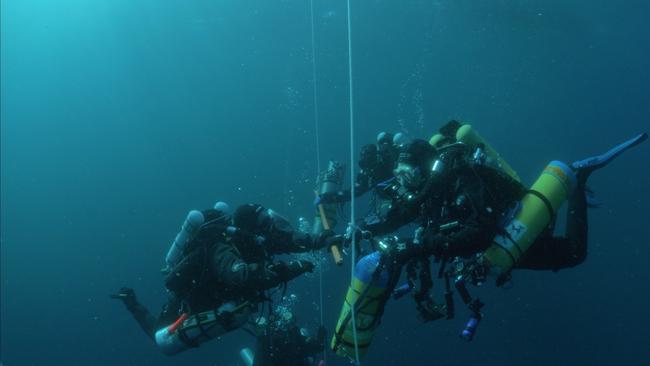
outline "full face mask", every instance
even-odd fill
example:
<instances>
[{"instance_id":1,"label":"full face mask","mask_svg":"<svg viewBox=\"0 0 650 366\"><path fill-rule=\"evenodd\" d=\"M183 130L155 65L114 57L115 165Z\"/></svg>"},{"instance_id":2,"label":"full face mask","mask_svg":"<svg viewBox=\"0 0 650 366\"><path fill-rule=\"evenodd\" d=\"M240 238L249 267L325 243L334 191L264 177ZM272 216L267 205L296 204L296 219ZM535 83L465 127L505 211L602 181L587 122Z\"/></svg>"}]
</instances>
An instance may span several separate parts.
<instances>
[{"instance_id":1,"label":"full face mask","mask_svg":"<svg viewBox=\"0 0 650 366\"><path fill-rule=\"evenodd\" d=\"M420 187L424 180L424 177L419 167L416 167L407 163L399 163L397 167L394 171L395 178L400 185L410 190L415 190Z\"/></svg>"}]
</instances>

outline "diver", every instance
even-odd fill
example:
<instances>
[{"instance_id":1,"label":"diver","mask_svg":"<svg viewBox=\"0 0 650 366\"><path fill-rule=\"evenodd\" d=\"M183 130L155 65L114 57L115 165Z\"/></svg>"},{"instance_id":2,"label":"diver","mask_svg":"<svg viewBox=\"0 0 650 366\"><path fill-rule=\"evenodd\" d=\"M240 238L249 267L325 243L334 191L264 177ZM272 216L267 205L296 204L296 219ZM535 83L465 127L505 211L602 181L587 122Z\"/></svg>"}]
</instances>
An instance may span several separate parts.
<instances>
[{"instance_id":1,"label":"diver","mask_svg":"<svg viewBox=\"0 0 650 366\"><path fill-rule=\"evenodd\" d=\"M357 313L357 322L373 326L355 329L359 336L359 353L366 353L382 316L387 299L392 295L398 298L411 291L421 318L426 321L454 317L453 288L471 313L460 337L471 341L481 320L483 303L470 295L465 283L481 284L494 273L497 286L508 283L512 269L558 270L579 265L587 257L587 209L595 203L586 182L593 172L604 167L627 150L645 141L648 134L642 134L620 144L603 154L568 164L557 161L550 162L530 189L524 188L516 174L470 126L451 121L429 142L418 139L402 149L395 172L396 180L387 189L392 196L391 210L378 222L364 223L352 231L355 238L372 238L377 251L359 259L332 341L332 348L337 354L352 357L355 353L351 336L354 325L350 322L352 309L360 307L374 309ZM444 278L446 292L443 306L434 302L429 292L433 285L430 270L429 257L434 257L439 263L438 278ZM565 236L554 236L553 229L557 211L565 200L569 201ZM416 223L418 227L411 238L385 237L378 240L373 237L391 233L409 223ZM404 267L409 281L401 287L397 283Z\"/></svg>"},{"instance_id":2,"label":"diver","mask_svg":"<svg viewBox=\"0 0 650 366\"><path fill-rule=\"evenodd\" d=\"M393 177L393 170L397 162L399 147L406 143L406 137L401 133L393 134L385 132L378 133L376 144L367 144L362 147L358 164L360 169L355 180L355 196L358 197L363 195L372 190L376 194L379 200L386 199L382 189ZM333 204L331 203L343 203L351 200L351 189L320 193L321 194L315 203ZM381 202L376 202L377 210L381 212Z\"/></svg>"},{"instance_id":3,"label":"diver","mask_svg":"<svg viewBox=\"0 0 650 366\"><path fill-rule=\"evenodd\" d=\"M262 316L253 321L252 327L243 329L255 336L257 345L255 352L250 348L240 349L240 356L245 366L279 366L283 365L312 366L322 365L322 361L316 356L324 351L324 346L326 331L324 327L319 327L315 338L311 335L308 329L297 326L297 322L290 306L286 306L287 299L294 302L297 295L291 294L283 298L282 304L278 305L268 319Z\"/></svg>"},{"instance_id":4,"label":"diver","mask_svg":"<svg viewBox=\"0 0 650 366\"><path fill-rule=\"evenodd\" d=\"M274 210L266 208L258 204L246 204L238 207L233 216L233 223L237 230L249 234L240 238L241 245L248 247L245 257L248 259L257 260L270 255L313 251L337 245L343 241L343 237L335 234L332 230L324 230L315 236L302 230L294 230L289 221Z\"/></svg>"},{"instance_id":5,"label":"diver","mask_svg":"<svg viewBox=\"0 0 650 366\"><path fill-rule=\"evenodd\" d=\"M301 252L320 249L332 241L333 237L329 231L314 239L303 235L293 235L291 228L283 223L279 216L267 216L272 210L265 210L258 205L243 205L234 213L234 221L227 204L220 202L214 208L201 211L191 210L180 231L173 242L166 256L165 285L171 296L157 319L147 309L138 302L134 290L125 287L112 297L122 301L148 336L153 339L163 353L172 355L192 347L197 347L202 343L230 331L240 328L257 309L269 299L265 291L283 285L304 273L313 271L314 266L311 262L304 260L286 262L274 260L273 255L279 253ZM256 213L254 224L242 220L250 207L261 208ZM233 226L233 221L239 223L244 227Z\"/></svg>"},{"instance_id":6,"label":"diver","mask_svg":"<svg viewBox=\"0 0 650 366\"><path fill-rule=\"evenodd\" d=\"M433 285L429 271L429 257L433 256L440 264L440 278L448 262L473 269L467 274L473 283L482 283L491 270L497 275L497 286L509 281L512 269L557 270L578 266L586 259L588 247L588 233L587 210L593 203L591 191L587 187L588 177L596 170L602 168L626 150L644 141L648 135L642 134L617 146L605 154L575 162L568 166L560 162L551 162L532 189L525 189L515 176L486 165L485 146L469 149L467 145L451 138L461 126L453 121L442 130L449 132L448 142L436 149L423 140L416 140L404 149L395 172L397 183L390 188L394 198L392 208L382 222L368 224L363 227L374 235L387 234L408 223L416 222L419 226L412 237L404 240L384 240L376 248L406 267L411 289L422 318L432 320L444 316L442 309L430 298L429 291ZM544 185L549 185L548 180L564 182L554 190L565 191L568 202L565 235L555 236L553 230L557 210L564 200L556 197L558 193L544 191ZM472 265L462 264L467 259ZM539 211L531 213L536 207Z\"/></svg>"},{"instance_id":7,"label":"diver","mask_svg":"<svg viewBox=\"0 0 650 366\"><path fill-rule=\"evenodd\" d=\"M483 163L480 151L468 151L465 144L450 140L446 146L438 149L426 147L423 141L414 141L400 156L400 161L395 172L398 184L391 188L397 201L383 222L365 227L375 235L390 232L409 222L419 220L420 228L417 232L416 245L412 245L410 249L413 253L401 255L432 255L439 258L467 257L485 251L492 243L496 235L503 231L504 222L518 209L517 204L525 195L532 192L510 176L490 167ZM587 255L587 235L588 231L587 210L593 202L592 193L587 186L587 180L593 172L605 166L625 151L647 139L647 134L642 134L615 147L604 154L572 163L568 168L566 175L575 174L575 183L568 199L568 210L565 236L553 236L552 224L538 238L517 264L515 268L549 270L557 270L576 266L582 263ZM442 129L450 130L449 137L461 126L453 121ZM548 206L545 198L539 198Z\"/></svg>"}]
</instances>

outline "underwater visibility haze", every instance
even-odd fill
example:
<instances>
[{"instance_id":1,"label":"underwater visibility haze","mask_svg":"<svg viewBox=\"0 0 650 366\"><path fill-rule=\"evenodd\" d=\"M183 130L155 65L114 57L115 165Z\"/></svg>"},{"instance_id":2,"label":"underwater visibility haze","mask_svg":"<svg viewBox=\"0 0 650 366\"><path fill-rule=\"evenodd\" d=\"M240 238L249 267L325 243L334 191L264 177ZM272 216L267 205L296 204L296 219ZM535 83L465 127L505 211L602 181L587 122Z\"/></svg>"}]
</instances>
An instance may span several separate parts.
<instances>
[{"instance_id":1,"label":"underwater visibility haze","mask_svg":"<svg viewBox=\"0 0 650 366\"><path fill-rule=\"evenodd\" d=\"M1 97L0 364L4 366L40 365L242 365L239 349L256 345L253 336L238 330L172 357L160 353L120 303L108 296L124 286L134 287L140 301L157 314L167 296L160 270L169 247L189 210L208 208L221 199L233 207L251 202L275 209L297 226L299 216L313 220L318 153L322 171L329 160L342 161L349 170L350 148L347 2L343 0L312 0L292 0L211 1L207 0L6 0L1 2ZM363 144L374 143L378 132L385 131L428 140L445 122L454 119L472 124L530 186L550 160L572 161L599 153L650 128L650 2L642 0L491 0L350 0L355 162ZM390 300L363 365L646 365L650 357L650 224L650 143L644 143L625 154L588 180L603 206L589 210L589 254L583 265L558 271L515 271L511 285L499 289L490 282L475 290L486 304L480 327L472 343L457 337L466 320L464 308L455 319L421 323L411 299ZM328 258L318 263L323 272L323 322L330 340L350 281L350 256L338 267ZM289 282L287 293L297 296L294 313L299 323L315 332L321 317L318 271ZM347 365L350 361L328 351L326 365ZM368 199L357 201L357 217L366 214ZM337 231L342 232L350 210L346 204ZM441 297L445 285L436 283L433 294ZM346 171L344 186L349 187L350 171ZM313 116L316 96L318 125Z\"/></svg>"}]
</instances>

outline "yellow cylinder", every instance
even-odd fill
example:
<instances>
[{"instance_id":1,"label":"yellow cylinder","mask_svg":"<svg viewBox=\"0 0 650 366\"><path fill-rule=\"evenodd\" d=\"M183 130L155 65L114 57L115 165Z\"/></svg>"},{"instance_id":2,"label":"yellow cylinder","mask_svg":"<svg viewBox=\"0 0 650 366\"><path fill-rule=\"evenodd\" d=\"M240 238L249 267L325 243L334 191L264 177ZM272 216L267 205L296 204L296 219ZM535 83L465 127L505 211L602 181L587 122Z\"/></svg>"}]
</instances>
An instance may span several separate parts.
<instances>
[{"instance_id":1,"label":"yellow cylinder","mask_svg":"<svg viewBox=\"0 0 650 366\"><path fill-rule=\"evenodd\" d=\"M445 144L444 143L446 139L442 134L438 133L436 134L430 138L429 143L432 146L436 148L438 148Z\"/></svg>"},{"instance_id":2,"label":"yellow cylinder","mask_svg":"<svg viewBox=\"0 0 650 366\"><path fill-rule=\"evenodd\" d=\"M456 140L469 146L471 150L475 150L481 143L484 147L484 151L487 158L486 161L486 165L501 171L505 173L514 179L519 182L521 181L518 175L514 170L478 133L471 125L465 124L459 128L456 134Z\"/></svg>"},{"instance_id":3,"label":"yellow cylinder","mask_svg":"<svg viewBox=\"0 0 650 366\"><path fill-rule=\"evenodd\" d=\"M355 268L355 275L347 292L331 343L331 349L337 354L344 357L355 358L355 352L354 331L351 313L352 304L354 303L357 344L360 359L366 354L378 327L385 303L388 299L387 292L388 276L385 272L373 279L373 274L377 267L380 257L379 253L375 252L361 259Z\"/></svg>"},{"instance_id":4,"label":"yellow cylinder","mask_svg":"<svg viewBox=\"0 0 650 366\"><path fill-rule=\"evenodd\" d=\"M560 207L569 195L573 192L576 182L575 173L565 164L558 161L551 161L526 195L522 198L519 210L505 227L504 233L496 236L492 246L486 250L484 257L492 268L501 273L506 273L512 269L517 262L530 247L537 238L549 225Z\"/></svg>"}]
</instances>

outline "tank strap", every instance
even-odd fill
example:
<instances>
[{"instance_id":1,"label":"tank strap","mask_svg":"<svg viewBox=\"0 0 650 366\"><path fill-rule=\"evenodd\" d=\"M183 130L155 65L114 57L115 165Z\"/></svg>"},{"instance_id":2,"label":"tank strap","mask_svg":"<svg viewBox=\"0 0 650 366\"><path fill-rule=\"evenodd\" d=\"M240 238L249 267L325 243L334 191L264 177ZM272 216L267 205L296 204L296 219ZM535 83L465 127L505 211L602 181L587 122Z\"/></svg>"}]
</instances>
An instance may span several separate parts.
<instances>
[{"instance_id":1,"label":"tank strap","mask_svg":"<svg viewBox=\"0 0 650 366\"><path fill-rule=\"evenodd\" d=\"M510 258L513 264L513 267L517 262L517 261L512 254L509 249L504 246L496 241L494 241L493 244L496 245L502 249ZM513 243L515 247L517 247L518 250L521 256L522 253L521 249L518 245L507 232L502 233L506 238L508 240L512 243Z\"/></svg>"},{"instance_id":2,"label":"tank strap","mask_svg":"<svg viewBox=\"0 0 650 366\"><path fill-rule=\"evenodd\" d=\"M401 267L395 268L391 266L388 270L390 274L389 280L387 286L387 291L380 297L375 299L381 302L377 313L370 324L365 328L368 329L376 326L383 315L387 301L390 297L392 291L399 279L401 274ZM343 344L351 348L354 344L345 341L342 336L346 328L352 317L352 313L349 311L335 335L336 342L333 347L334 350L338 349L339 345ZM361 304L362 306L357 307L356 304L366 299L370 287L369 284L358 297L355 303L354 309L358 312L363 309L366 304ZM383 269L385 269L386 261L383 256L380 264L373 273L371 283L378 279ZM369 346L369 344L363 346L359 343L358 348L364 348Z\"/></svg>"},{"instance_id":3,"label":"tank strap","mask_svg":"<svg viewBox=\"0 0 650 366\"><path fill-rule=\"evenodd\" d=\"M350 310L341 324L341 325L335 335L336 342L333 347L334 350L338 349L340 344L345 342L342 337L342 336L346 329L348 324L351 320L352 316L352 309L358 311L356 304L365 299L370 288L369 284L364 290L357 298L355 302L354 307L350 306Z\"/></svg>"},{"instance_id":4,"label":"tank strap","mask_svg":"<svg viewBox=\"0 0 650 366\"><path fill-rule=\"evenodd\" d=\"M550 222L550 223L554 222L555 212L551 203L544 195L539 192L531 189L526 191L527 194L530 194L535 196L541 200L543 202L547 209L549 214Z\"/></svg>"},{"instance_id":5,"label":"tank strap","mask_svg":"<svg viewBox=\"0 0 650 366\"><path fill-rule=\"evenodd\" d=\"M380 273L383 268L383 260L380 260L379 264L376 268L372 275L369 284L365 288L362 293L360 293L355 302L354 306L350 306L350 310L341 324L338 330L334 335L336 340L335 344L333 345L333 349L336 351L341 343L345 343L342 336L346 329L348 324L352 318L352 308L358 312L359 308L357 308L356 304L359 303L367 297L367 294L370 289L370 284L379 277Z\"/></svg>"}]
</instances>

